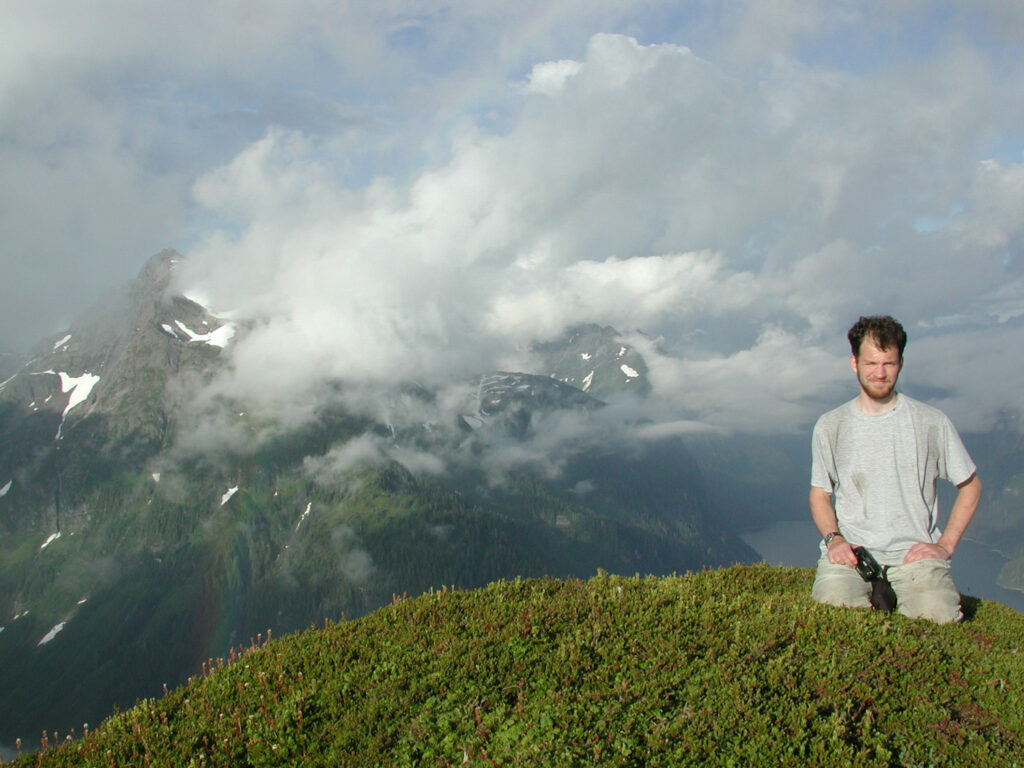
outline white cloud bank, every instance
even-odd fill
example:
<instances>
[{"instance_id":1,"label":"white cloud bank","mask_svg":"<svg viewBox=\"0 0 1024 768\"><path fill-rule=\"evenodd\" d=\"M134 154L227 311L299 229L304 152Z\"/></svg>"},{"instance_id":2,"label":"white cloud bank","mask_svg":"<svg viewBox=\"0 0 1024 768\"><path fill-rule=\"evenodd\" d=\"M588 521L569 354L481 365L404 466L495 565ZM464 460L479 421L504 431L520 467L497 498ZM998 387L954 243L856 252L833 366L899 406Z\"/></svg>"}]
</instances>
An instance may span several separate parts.
<instances>
[{"instance_id":1,"label":"white cloud bank","mask_svg":"<svg viewBox=\"0 0 1024 768\"><path fill-rule=\"evenodd\" d=\"M597 322L646 333L655 409L666 425L766 430L805 429L817 413L852 392L844 332L861 313L892 312L910 331L905 383L935 395L963 428L982 426L999 408L1022 408L1022 375L1012 351L1024 342L1024 135L1023 6L994 1L902 2L869 9L852 0L573 2L388 3L153 2L131 11L113 0L56 14L39 3L9 2L0 14L13 42L0 56L0 204L1 284L20 288L0 304L0 337L21 331L44 293L57 320L92 283L130 277L128 266L171 242L189 253L181 287L255 328L231 341L232 373L215 387L269 405L315 402L326 381L447 383L489 368L522 366L526 346L579 322Z\"/></svg>"},{"instance_id":2,"label":"white cloud bank","mask_svg":"<svg viewBox=\"0 0 1024 768\"><path fill-rule=\"evenodd\" d=\"M468 130L454 140L450 160L425 170L407 183L383 178L358 191L332 184L333 147L295 132L274 130L196 184L196 196L217 215L246 222L239 231L217 231L194 248L184 275L215 303L257 320L256 329L235 348L233 378L220 386L250 398L307 398L326 380L443 382L500 366L533 340L550 339L576 323L597 322L661 339L647 347L656 402L672 411L717 427L763 430L804 428L829 401L851 393L844 332L860 313L890 312L903 320L910 334L907 381L944 389L949 409L978 427L999 407L1021 406L1019 363L997 354L973 355L970 372L936 364L933 351L963 342L966 328L985 338L984 349L1015 348L1024 340L1024 263L1021 255L1024 165L975 156L977 144L998 105L1000 88L976 57L950 50L925 68L897 66L880 75L809 69L784 60L757 78L737 78L678 44L642 45L626 35L592 36L582 61L538 63L517 93L507 131ZM923 216L943 223L920 231Z\"/></svg>"}]
</instances>

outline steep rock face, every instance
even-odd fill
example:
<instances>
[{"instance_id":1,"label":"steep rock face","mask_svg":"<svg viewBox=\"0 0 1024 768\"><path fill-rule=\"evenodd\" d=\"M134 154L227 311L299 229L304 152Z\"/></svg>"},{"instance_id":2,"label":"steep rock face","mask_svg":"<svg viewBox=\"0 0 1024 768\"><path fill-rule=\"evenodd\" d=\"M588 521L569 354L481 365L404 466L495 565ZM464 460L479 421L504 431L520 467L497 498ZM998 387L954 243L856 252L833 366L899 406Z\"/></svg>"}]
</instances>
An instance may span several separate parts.
<instances>
[{"instance_id":1,"label":"steep rock face","mask_svg":"<svg viewBox=\"0 0 1024 768\"><path fill-rule=\"evenodd\" d=\"M151 258L136 281L78 320L68 331L43 344L28 362L0 385L0 474L0 487L10 484L0 506L0 525L10 531L42 525L49 518L55 528L71 522L75 515L63 514L61 506L72 507L81 502L95 476L132 466L137 468L165 445L169 423L167 383L186 368L202 375L216 364L222 349L214 343L228 334L211 335L225 325L189 300L167 294L171 273L180 255L168 250ZM190 338L182 328L202 328Z\"/></svg>"}]
</instances>

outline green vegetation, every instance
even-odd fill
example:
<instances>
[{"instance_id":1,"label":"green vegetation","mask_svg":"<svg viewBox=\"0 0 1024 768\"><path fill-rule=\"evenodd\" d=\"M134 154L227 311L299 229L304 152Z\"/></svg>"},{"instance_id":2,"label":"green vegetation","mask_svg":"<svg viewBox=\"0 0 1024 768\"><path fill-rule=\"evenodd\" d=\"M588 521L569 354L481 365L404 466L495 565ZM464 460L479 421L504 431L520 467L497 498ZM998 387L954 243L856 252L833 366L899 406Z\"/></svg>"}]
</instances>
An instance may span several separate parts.
<instances>
[{"instance_id":1,"label":"green vegetation","mask_svg":"<svg viewBox=\"0 0 1024 768\"><path fill-rule=\"evenodd\" d=\"M133 473L89 456L99 469L87 472L67 459L63 494L62 535L42 549L52 527L0 536L0 708L0 743L99 720L113 709L159 693L162 683L179 686L210 657L225 656L231 647L271 628L276 637L340 616L359 617L389 602L393 594L417 595L441 584L467 589L518 576L586 577L601 567L621 573L659 573L737 561L747 554L732 543L705 536L698 505L676 489L680 473L658 472L674 483L652 480L641 494L641 474L619 504L599 493L579 495L524 474L509 477L506 486L488 487L483 473L419 478L397 464L352 469L313 480L303 468L303 458L289 432L278 441L260 445L258 458L248 455L218 462L203 456L162 471L158 482L147 467ZM323 450L351 434L351 424L339 417L322 437L310 429L304 438ZM676 502L658 517L657 493ZM614 478L617 470L609 460L597 476ZM39 641L60 624L62 630L43 645ZM637 511L634 520L623 512L630 500ZM238 491L222 505L225 490L238 486Z\"/></svg>"},{"instance_id":2,"label":"green vegetation","mask_svg":"<svg viewBox=\"0 0 1024 768\"><path fill-rule=\"evenodd\" d=\"M331 624L263 644L260 637L248 651L206 665L207 674L158 699L146 699L82 737L15 761L22 766L172 766L585 765L652 766L716 765L911 766L1012 766L1024 763L1024 617L1002 605L965 598L968 619L961 625L941 626L905 617L817 605L809 599L811 570L738 566L681 577L626 578L601 574L588 581L547 579L498 582L477 591L441 591L395 602L357 620ZM46 740L55 745L63 736L51 733Z\"/></svg>"}]
</instances>

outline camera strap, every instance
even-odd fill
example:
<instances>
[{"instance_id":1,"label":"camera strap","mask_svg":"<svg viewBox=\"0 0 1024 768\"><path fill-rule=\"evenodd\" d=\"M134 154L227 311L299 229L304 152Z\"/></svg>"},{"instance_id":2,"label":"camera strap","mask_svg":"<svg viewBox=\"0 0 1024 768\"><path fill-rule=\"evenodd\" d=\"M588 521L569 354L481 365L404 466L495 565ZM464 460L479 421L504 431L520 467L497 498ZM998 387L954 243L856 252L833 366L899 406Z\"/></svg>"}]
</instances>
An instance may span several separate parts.
<instances>
[{"instance_id":1,"label":"camera strap","mask_svg":"<svg viewBox=\"0 0 1024 768\"><path fill-rule=\"evenodd\" d=\"M871 604L874 609L889 612L895 610L897 603L897 597L887 577L888 565L882 567L880 575L871 581L871 591L870 600Z\"/></svg>"}]
</instances>

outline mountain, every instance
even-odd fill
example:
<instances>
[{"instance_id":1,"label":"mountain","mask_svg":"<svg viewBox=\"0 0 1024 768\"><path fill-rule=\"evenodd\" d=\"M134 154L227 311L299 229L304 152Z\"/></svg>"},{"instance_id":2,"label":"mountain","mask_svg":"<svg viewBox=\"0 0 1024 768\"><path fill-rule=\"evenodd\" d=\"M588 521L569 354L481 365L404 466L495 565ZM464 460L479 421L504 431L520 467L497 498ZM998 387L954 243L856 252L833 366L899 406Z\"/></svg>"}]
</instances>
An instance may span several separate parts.
<instances>
[{"instance_id":1,"label":"mountain","mask_svg":"<svg viewBox=\"0 0 1024 768\"><path fill-rule=\"evenodd\" d=\"M979 469L979 473L984 485L983 499L968 532L970 537L986 544L1007 559L1000 571L998 582L1003 588L1024 591L1024 464L1024 433L1017 418L1006 418L997 423L995 428L984 433L964 433L963 439ZM946 499L946 510L952 501Z\"/></svg>"},{"instance_id":2,"label":"mountain","mask_svg":"<svg viewBox=\"0 0 1024 768\"><path fill-rule=\"evenodd\" d=\"M334 381L311 419L291 421L206 388L230 365L231 350L247 329L170 290L180 255L170 251L153 256L133 283L43 345L0 384L0 691L0 743L50 728L67 731L197 674L204 661L269 630L277 636L329 619L365 615L401 594L418 594L444 586L470 588L518 576L586 577L598 571L668 574L757 558L713 513L702 471L690 450L677 438L635 442L602 421L606 407L597 394L644 389L646 367L610 329L590 328L538 352L551 374L481 371L457 416L447 417L439 394L411 380L369 395L387 406L387 418L351 408L349 384Z\"/></svg>"},{"instance_id":3,"label":"mountain","mask_svg":"<svg viewBox=\"0 0 1024 768\"><path fill-rule=\"evenodd\" d=\"M612 328L590 324L570 330L562 339L535 345L534 351L542 360L541 367L548 376L573 386L595 397L609 397L627 392L643 397L651 391L647 375L647 366L642 356Z\"/></svg>"},{"instance_id":4,"label":"mountain","mask_svg":"<svg viewBox=\"0 0 1024 768\"><path fill-rule=\"evenodd\" d=\"M598 576L589 580L515 579L472 591L437 590L413 599L399 599L367 616L267 642L260 636L244 650L210 662L188 684L74 733L86 737L62 744L58 732L43 737L53 748L17 761L18 766L156 765L261 766L567 765L626 766L784 765L789 766L1016 766L1024 749L1023 616L997 603L967 599L965 623L941 626L892 614L819 605L809 595L813 571L762 566L728 568L673 578Z\"/></svg>"},{"instance_id":5,"label":"mountain","mask_svg":"<svg viewBox=\"0 0 1024 768\"><path fill-rule=\"evenodd\" d=\"M416 382L414 374L390 387L355 392L347 381L329 382L310 417L297 420L227 395L215 386L249 329L170 289L181 255L168 251L152 257L136 280L7 371L0 381L0 691L0 745L47 730L78 728L197 674L205 661L269 630L277 637L329 619L364 616L400 595L416 595L443 587L472 588L516 577L588 577L597 572L665 574L758 560L736 533L806 514L807 436L694 435L637 440L608 404L618 398L642 399L649 388L646 363L628 339L611 328L587 325L534 349L531 371L483 371L456 389L463 400ZM1024 455L1019 429L1009 417L998 430L964 438L981 469L987 492L970 534L1009 555L999 583L1024 590L1024 520L1019 503Z\"/></svg>"}]
</instances>

